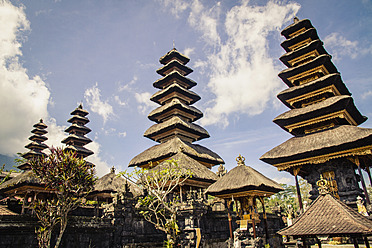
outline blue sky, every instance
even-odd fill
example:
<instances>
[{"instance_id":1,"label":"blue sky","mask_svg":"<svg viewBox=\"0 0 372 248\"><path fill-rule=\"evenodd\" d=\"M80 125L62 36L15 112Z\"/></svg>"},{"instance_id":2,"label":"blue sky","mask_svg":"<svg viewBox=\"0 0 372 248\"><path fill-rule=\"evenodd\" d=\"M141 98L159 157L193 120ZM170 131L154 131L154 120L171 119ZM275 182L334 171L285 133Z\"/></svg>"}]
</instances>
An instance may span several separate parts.
<instances>
[{"instance_id":1,"label":"blue sky","mask_svg":"<svg viewBox=\"0 0 372 248\"><path fill-rule=\"evenodd\" d=\"M286 67L277 59L285 52L279 45L284 39L279 32L291 23L294 16L311 19L348 88L352 93L357 106L362 114L372 118L371 104L372 100L372 2L368 0L257 1L137 0L77 1L65 0L7 1L1 0L0 5L0 62L0 107L3 119L0 123L0 154L12 157L18 152L24 152L33 125L42 117L49 127L48 145L61 146L70 112L81 102L90 113L88 126L93 131L88 135L94 142L87 147L96 153L88 159L96 164L98 175L103 176L113 165L120 170L126 169L131 158L157 143L143 137L143 132L153 124L146 115L158 106L148 100L157 90L151 84L161 77L155 71L161 66L158 59L173 47L173 40L178 50L190 57L189 66L195 71L188 76L199 84L192 90L201 96L201 100L194 105L206 115L197 123L207 129L211 137L197 143L212 149L222 157L228 170L236 166L235 158L241 153L246 159L246 163L268 176L280 182L293 184L293 178L286 172L279 172L273 167L260 161L258 157L292 136L273 124L271 120L288 109L275 97L286 86L276 75ZM371 127L371 120L361 126ZM1 155L2 163L6 161Z\"/></svg>"}]
</instances>

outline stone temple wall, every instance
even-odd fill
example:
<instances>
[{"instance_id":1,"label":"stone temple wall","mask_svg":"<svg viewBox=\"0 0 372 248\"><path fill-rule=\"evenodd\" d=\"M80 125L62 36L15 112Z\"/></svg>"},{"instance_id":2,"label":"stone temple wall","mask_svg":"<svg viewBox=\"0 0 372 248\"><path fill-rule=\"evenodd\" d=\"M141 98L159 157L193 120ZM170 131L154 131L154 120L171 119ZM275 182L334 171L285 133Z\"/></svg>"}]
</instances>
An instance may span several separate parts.
<instances>
[{"instance_id":1,"label":"stone temple wall","mask_svg":"<svg viewBox=\"0 0 372 248\"><path fill-rule=\"evenodd\" d=\"M109 205L98 217L93 215L92 209L81 208L73 212L69 220L69 224L63 237L62 248L77 248L110 247L108 248L124 247L128 248L135 247L163 247L163 242L166 238L164 233L155 229L153 225L144 220L144 219L134 207L134 200L127 201L124 201ZM200 247L211 248L228 247L227 241L230 234L226 209L213 209L212 207L201 204L183 208L180 212L178 219L179 227L181 231L180 238L181 247L196 247L196 231L199 227L202 237ZM38 223L36 218L29 215L0 215L0 248L11 247L17 247L30 248L37 247L37 241L35 231ZM274 239L275 232L282 228L281 219L280 215L268 214L268 224L271 238ZM236 218L233 214L232 226L234 231L237 227ZM263 229L263 220L260 224L261 229ZM271 247L280 247L275 244Z\"/></svg>"}]
</instances>

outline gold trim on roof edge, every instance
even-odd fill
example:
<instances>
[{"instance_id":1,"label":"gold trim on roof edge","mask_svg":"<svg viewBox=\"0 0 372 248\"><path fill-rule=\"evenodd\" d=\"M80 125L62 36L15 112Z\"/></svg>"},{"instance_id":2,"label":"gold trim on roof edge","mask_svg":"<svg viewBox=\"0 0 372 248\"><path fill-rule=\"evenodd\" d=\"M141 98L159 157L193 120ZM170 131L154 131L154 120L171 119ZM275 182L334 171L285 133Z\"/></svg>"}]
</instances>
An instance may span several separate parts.
<instances>
[{"instance_id":1,"label":"gold trim on roof edge","mask_svg":"<svg viewBox=\"0 0 372 248\"><path fill-rule=\"evenodd\" d=\"M363 147L357 148L332 153L309 158L297 160L289 162L274 164L275 167L277 167L278 171L282 171L290 168L306 164L319 164L327 162L330 160L339 158L343 157L354 156L361 156L372 155L372 145L371 145Z\"/></svg>"},{"instance_id":2,"label":"gold trim on roof edge","mask_svg":"<svg viewBox=\"0 0 372 248\"><path fill-rule=\"evenodd\" d=\"M320 116L316 118L311 119L285 126L284 127L290 132L291 132L295 129L308 126L322 122L329 120L334 119L339 117L344 119L352 125L356 126L358 125L356 122L346 110L345 109L340 111L339 111L326 115Z\"/></svg>"}]
</instances>

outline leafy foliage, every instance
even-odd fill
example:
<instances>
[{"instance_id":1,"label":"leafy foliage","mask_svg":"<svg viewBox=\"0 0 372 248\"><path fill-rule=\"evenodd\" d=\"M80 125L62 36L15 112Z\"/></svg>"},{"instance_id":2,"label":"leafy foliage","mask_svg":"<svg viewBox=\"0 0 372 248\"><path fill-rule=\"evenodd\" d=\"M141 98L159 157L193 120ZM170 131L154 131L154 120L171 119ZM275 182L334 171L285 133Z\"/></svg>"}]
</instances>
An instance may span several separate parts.
<instances>
[{"instance_id":1,"label":"leafy foliage","mask_svg":"<svg viewBox=\"0 0 372 248\"><path fill-rule=\"evenodd\" d=\"M180 231L177 224L177 214L180 204L180 200L176 191L179 186L189 178L192 176L190 171L183 169L178 165L177 161L172 159L173 160L168 160L156 167L151 169L137 168L131 173L122 172L120 174L129 180L140 185L145 193L143 196L139 197L138 204L141 210L140 213L145 219L147 221L151 223L158 229L166 233L167 235L166 247L173 247L176 241L177 236Z\"/></svg>"},{"instance_id":2,"label":"leafy foliage","mask_svg":"<svg viewBox=\"0 0 372 248\"><path fill-rule=\"evenodd\" d=\"M275 194L269 198L265 198L265 206L268 207L268 212L270 212L270 209L279 206L287 213L292 210L287 206L291 205L295 213L300 211L299 210L299 205L297 197L296 186L284 184L280 185L285 189ZM300 178L299 182L300 190L303 202L306 201L309 203L311 202L309 193L311 190L311 185L305 180L304 179Z\"/></svg>"},{"instance_id":3,"label":"leafy foliage","mask_svg":"<svg viewBox=\"0 0 372 248\"><path fill-rule=\"evenodd\" d=\"M68 216L69 212L77 208L83 198L92 190L96 179L94 175L94 166L78 156L73 152L64 150L60 148L50 148L50 155L34 160L30 161L31 167L36 176L41 179L42 183L50 190L54 190L56 194L50 195L48 199L38 199L34 205L34 209L41 225L37 232L40 247L49 247L51 235L55 226L59 225L59 233L55 247L59 247L64 232L67 226Z\"/></svg>"},{"instance_id":4,"label":"leafy foliage","mask_svg":"<svg viewBox=\"0 0 372 248\"><path fill-rule=\"evenodd\" d=\"M11 171L6 171L8 172L6 176L1 180L0 181L0 185L6 181L7 180L8 180L12 172L14 172L14 170L9 170ZM3 169L5 168L5 164L3 164L0 168L0 174L2 174L3 172L7 172Z\"/></svg>"}]
</instances>

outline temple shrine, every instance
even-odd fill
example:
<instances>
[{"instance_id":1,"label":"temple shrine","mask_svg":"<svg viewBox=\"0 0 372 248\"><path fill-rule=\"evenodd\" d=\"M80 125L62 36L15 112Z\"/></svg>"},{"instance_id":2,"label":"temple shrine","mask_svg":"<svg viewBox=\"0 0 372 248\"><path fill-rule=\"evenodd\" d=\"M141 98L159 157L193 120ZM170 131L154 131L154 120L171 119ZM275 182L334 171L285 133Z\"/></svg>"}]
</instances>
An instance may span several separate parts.
<instances>
[{"instance_id":1,"label":"temple shrine","mask_svg":"<svg viewBox=\"0 0 372 248\"><path fill-rule=\"evenodd\" d=\"M84 136L91 131L88 127L84 126L90 121L86 116L90 113L82 108L82 104L80 104L75 110L71 112L72 117L68 121L72 125L66 129L65 132L69 133L69 136L62 140L62 143L67 144L65 150L70 151L76 151L77 155L83 158L93 154L92 151L84 147L87 143L88 144L93 141L88 138Z\"/></svg>"},{"instance_id":2,"label":"temple shrine","mask_svg":"<svg viewBox=\"0 0 372 248\"><path fill-rule=\"evenodd\" d=\"M138 167L150 168L162 163L166 160L173 159L178 160L179 166L189 170L193 173L192 179L188 179L185 184L199 188L206 188L212 183L217 180L217 175L210 170L213 166L224 163L220 156L208 149L198 144L192 144L195 142L209 137L208 133L205 129L198 125L193 123L202 117L203 113L199 110L191 105L201 99L199 95L190 90L197 83L186 77L193 70L185 65L191 60L174 48L159 59L160 63L164 65L156 71L163 77L154 82L153 87L160 89L150 99L160 105L148 115L148 118L156 123L145 131L144 136L160 144L154 146L146 150L132 159L129 164L129 167L140 166Z\"/></svg>"},{"instance_id":3,"label":"temple shrine","mask_svg":"<svg viewBox=\"0 0 372 248\"><path fill-rule=\"evenodd\" d=\"M44 135L48 133L46 129L47 125L44 124L42 119L41 118L39 122L32 126L35 128L30 132L34 134L28 138L32 141L27 145L24 147L29 149L30 151L27 152L21 155L26 161L20 165L17 167L21 170L30 170L31 168L28 162L27 161L28 161L42 156L46 154L42 151L48 147L46 144L42 143L48 139L48 138Z\"/></svg>"},{"instance_id":4,"label":"temple shrine","mask_svg":"<svg viewBox=\"0 0 372 248\"><path fill-rule=\"evenodd\" d=\"M364 196L368 205L370 203L361 169L365 169L371 179L368 166L371 162L372 134L372 129L357 127L367 119L360 113L356 107L350 93L341 78L340 74L332 62L331 57L323 47L323 43L318 36L316 30L308 19L300 20L295 17L294 22L280 33L287 39L281 43L286 53L279 58L288 68L280 72L279 76L289 88L282 91L277 96L290 110L276 117L273 121L280 127L294 136L261 156L261 160L274 166L280 171L286 171L295 176L300 208L302 208L301 197L298 186L298 175L307 180L312 186L311 199L316 200L318 192L316 183L321 176L331 184L331 194L351 206L356 207L357 196ZM362 182L363 190L359 188L358 181Z\"/></svg>"}]
</instances>

